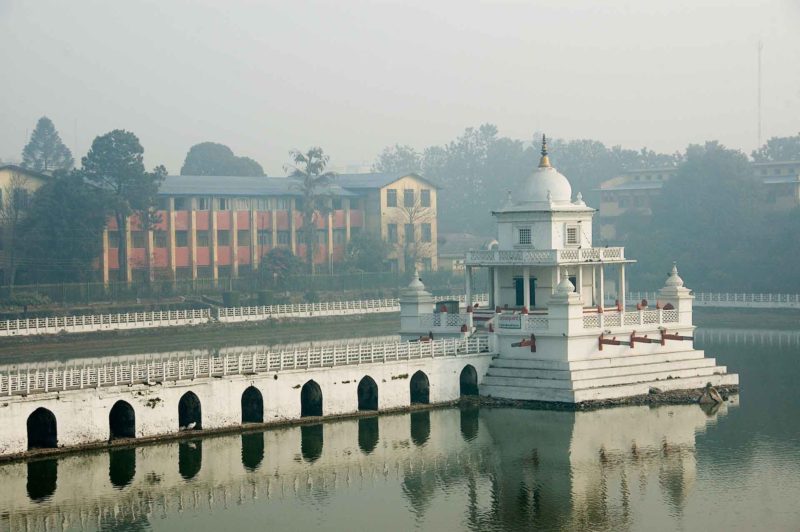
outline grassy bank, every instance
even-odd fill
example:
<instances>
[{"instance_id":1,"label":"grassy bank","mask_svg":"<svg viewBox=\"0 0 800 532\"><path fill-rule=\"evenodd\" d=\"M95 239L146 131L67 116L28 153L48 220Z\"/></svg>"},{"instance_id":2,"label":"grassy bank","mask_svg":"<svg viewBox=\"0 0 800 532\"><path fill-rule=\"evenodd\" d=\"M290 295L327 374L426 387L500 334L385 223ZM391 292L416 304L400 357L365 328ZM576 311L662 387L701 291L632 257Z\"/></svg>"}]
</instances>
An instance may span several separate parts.
<instances>
[{"instance_id":1,"label":"grassy bank","mask_svg":"<svg viewBox=\"0 0 800 532\"><path fill-rule=\"evenodd\" d=\"M264 344L269 345L316 340L330 340L396 334L399 329L399 315L381 313L369 315L286 320L269 320L236 324L224 324L216 323L195 326L72 334L12 338L0 340L0 363L24 363L77 358L135 354L183 350L197 348L215 348L242 345Z\"/></svg>"}]
</instances>

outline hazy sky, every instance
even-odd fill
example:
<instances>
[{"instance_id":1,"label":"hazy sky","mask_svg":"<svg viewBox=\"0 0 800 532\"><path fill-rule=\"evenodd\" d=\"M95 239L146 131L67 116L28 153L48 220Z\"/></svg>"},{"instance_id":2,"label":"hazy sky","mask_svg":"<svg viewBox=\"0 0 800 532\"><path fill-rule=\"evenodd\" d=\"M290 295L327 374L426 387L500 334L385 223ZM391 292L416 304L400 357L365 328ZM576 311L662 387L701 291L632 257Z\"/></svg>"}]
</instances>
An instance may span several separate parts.
<instances>
[{"instance_id":1,"label":"hazy sky","mask_svg":"<svg viewBox=\"0 0 800 532\"><path fill-rule=\"evenodd\" d=\"M0 158L17 158L39 116L49 115L78 160L95 136L119 127L135 132L143 143L148 167L161 163L176 174L190 145L207 140L228 144L238 154L255 158L270 175L282 175L289 149L321 144L337 166L370 161L384 146L400 142L420 148L449 141L466 127L492 121L507 136L528 140L535 129L562 138L595 138L611 144L668 151L683 149L687 143L713 139L750 152L757 144L757 42L763 40L763 138L798 134L800 125L800 0L686 0L471 2L346 2L268 2L237 0L0 0Z\"/></svg>"}]
</instances>

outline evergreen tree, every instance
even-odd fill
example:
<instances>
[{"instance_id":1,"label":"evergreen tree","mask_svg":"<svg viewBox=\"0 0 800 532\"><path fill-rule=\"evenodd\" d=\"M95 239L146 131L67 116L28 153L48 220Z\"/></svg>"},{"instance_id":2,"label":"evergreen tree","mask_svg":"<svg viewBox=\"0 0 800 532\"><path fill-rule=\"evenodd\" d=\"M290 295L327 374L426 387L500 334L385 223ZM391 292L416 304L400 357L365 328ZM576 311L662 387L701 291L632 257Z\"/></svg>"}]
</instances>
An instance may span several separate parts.
<instances>
[{"instance_id":1,"label":"evergreen tree","mask_svg":"<svg viewBox=\"0 0 800 532\"><path fill-rule=\"evenodd\" d=\"M35 171L46 173L50 173L56 170L68 170L72 168L74 161L71 152L63 143L51 120L47 117L42 117L38 121L29 141L23 150L23 159L22 166Z\"/></svg>"},{"instance_id":2,"label":"evergreen tree","mask_svg":"<svg viewBox=\"0 0 800 532\"><path fill-rule=\"evenodd\" d=\"M56 282L71 282L88 280L93 269L93 264L102 251L100 234L106 222L103 195L85 181L80 172L74 171L70 173L57 172L54 179L37 190L33 197L22 231L25 258L31 273L35 274L37 281Z\"/></svg>"},{"instance_id":3,"label":"evergreen tree","mask_svg":"<svg viewBox=\"0 0 800 532\"><path fill-rule=\"evenodd\" d=\"M166 169L162 166L156 167L153 172L146 172L143 162L143 148L135 134L122 130L114 130L104 135L96 137L89 152L82 160L82 172L86 180L97 187L104 195L106 211L116 219L119 235L119 280L127 280L128 259L127 254L127 230L128 218L133 214L137 215L144 229L148 229L153 223L155 201L158 189L166 174Z\"/></svg>"}]
</instances>

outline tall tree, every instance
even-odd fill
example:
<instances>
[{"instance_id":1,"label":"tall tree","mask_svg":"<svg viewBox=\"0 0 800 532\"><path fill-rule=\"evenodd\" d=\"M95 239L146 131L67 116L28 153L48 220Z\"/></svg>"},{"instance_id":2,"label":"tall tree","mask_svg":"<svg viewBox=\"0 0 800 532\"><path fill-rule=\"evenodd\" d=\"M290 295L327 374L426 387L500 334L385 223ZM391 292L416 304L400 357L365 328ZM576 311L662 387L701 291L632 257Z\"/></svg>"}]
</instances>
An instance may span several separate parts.
<instances>
[{"instance_id":1,"label":"tall tree","mask_svg":"<svg viewBox=\"0 0 800 532\"><path fill-rule=\"evenodd\" d=\"M402 231L402 243L400 247L403 254L405 271L413 271L426 258L432 258L435 246L432 232L426 235L422 229L426 224L429 229L433 227L434 217L434 212L431 207L423 205L418 194L414 194L414 201L408 204L404 202L399 204L395 210L396 216L392 219Z\"/></svg>"},{"instance_id":2,"label":"tall tree","mask_svg":"<svg viewBox=\"0 0 800 532\"><path fill-rule=\"evenodd\" d=\"M28 177L22 173L13 172L8 184L0 191L0 244L5 256L8 267L8 285L13 288L16 280L18 268L23 251L22 227L28 217L30 201L28 186Z\"/></svg>"},{"instance_id":3,"label":"tall tree","mask_svg":"<svg viewBox=\"0 0 800 532\"><path fill-rule=\"evenodd\" d=\"M116 219L119 235L119 280L127 280L128 261L127 250L127 230L130 216L135 213L146 230L155 220L155 200L158 189L166 174L166 169L162 166L158 166L151 172L146 172L143 162L143 154L144 150L135 134L124 130L114 130L95 139L89 152L82 160L82 172L85 179L103 191L106 204L106 211Z\"/></svg>"},{"instance_id":4,"label":"tall tree","mask_svg":"<svg viewBox=\"0 0 800 532\"><path fill-rule=\"evenodd\" d=\"M301 210L303 222L303 228L304 242L306 246L306 259L309 273L314 274L314 250L316 246L315 223L316 219L327 211L328 187L334 181L336 174L326 170L329 159L321 147L311 147L305 152L294 150L289 153L293 163L286 167L291 177L296 180L292 187L301 194L302 200Z\"/></svg>"},{"instance_id":5,"label":"tall tree","mask_svg":"<svg viewBox=\"0 0 800 532\"><path fill-rule=\"evenodd\" d=\"M395 144L394 146L385 148L379 155L372 167L373 171L387 173L418 173L421 169L422 159L420 154L410 146Z\"/></svg>"},{"instance_id":6,"label":"tall tree","mask_svg":"<svg viewBox=\"0 0 800 532\"><path fill-rule=\"evenodd\" d=\"M757 162L767 162L796 161L800 160L800 132L798 135L787 137L772 137L762 146L759 149L752 152L753 159Z\"/></svg>"},{"instance_id":7,"label":"tall tree","mask_svg":"<svg viewBox=\"0 0 800 532\"><path fill-rule=\"evenodd\" d=\"M67 170L73 167L74 162L71 152L63 143L51 120L47 117L42 117L38 121L29 141L23 150L23 159L22 166L35 171L49 173L58 170Z\"/></svg>"},{"instance_id":8,"label":"tall tree","mask_svg":"<svg viewBox=\"0 0 800 532\"><path fill-rule=\"evenodd\" d=\"M771 238L771 231L765 229L762 211L759 207L762 187L754 176L746 155L740 151L729 149L714 140L703 145L692 145L687 148L684 162L678 167L676 176L665 182L659 196L653 200L651 223L631 232L627 244L631 254L640 260L631 280L642 286L653 286L663 281L664 265L676 260L681 263L681 272L697 286L710 291L742 290L742 283L747 282L766 255L754 252L763 240Z\"/></svg>"},{"instance_id":9,"label":"tall tree","mask_svg":"<svg viewBox=\"0 0 800 532\"><path fill-rule=\"evenodd\" d=\"M186 156L184 164L181 169L181 175L210 176L265 176L264 171L259 163L249 157L236 156L230 148L222 144L210 142L204 142L192 146Z\"/></svg>"},{"instance_id":10,"label":"tall tree","mask_svg":"<svg viewBox=\"0 0 800 532\"><path fill-rule=\"evenodd\" d=\"M303 240L306 246L306 260L309 272L314 275L314 250L317 246L316 231L316 220L328 211L328 204L329 195L326 190L336 177L335 173L326 170L329 158L320 146L313 146L304 153L298 150L289 152L293 163L285 167L291 177L296 180L292 187L300 193L302 200L301 211L303 215Z\"/></svg>"},{"instance_id":11,"label":"tall tree","mask_svg":"<svg viewBox=\"0 0 800 532\"><path fill-rule=\"evenodd\" d=\"M106 222L105 205L102 192L87 183L79 171L55 173L56 178L38 189L34 195L22 230L25 258L31 271L39 281L58 282L79 282L88 280L95 261L102 251L102 243L99 237Z\"/></svg>"}]
</instances>

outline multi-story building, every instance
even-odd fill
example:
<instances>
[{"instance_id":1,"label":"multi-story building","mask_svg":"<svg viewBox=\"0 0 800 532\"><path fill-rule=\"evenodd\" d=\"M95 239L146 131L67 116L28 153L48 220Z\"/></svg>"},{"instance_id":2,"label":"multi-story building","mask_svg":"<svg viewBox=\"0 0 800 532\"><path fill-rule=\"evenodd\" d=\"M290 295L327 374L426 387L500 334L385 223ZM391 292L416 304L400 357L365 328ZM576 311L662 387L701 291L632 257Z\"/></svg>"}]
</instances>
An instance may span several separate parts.
<instances>
[{"instance_id":1,"label":"multi-story building","mask_svg":"<svg viewBox=\"0 0 800 532\"><path fill-rule=\"evenodd\" d=\"M652 199L660 194L663 183L676 175L677 169L672 167L630 171L603 182L600 187L601 196L600 211L600 231L599 235L601 239L617 239L617 222L620 215L633 212L646 216L652 215L651 205ZM776 210L782 210L800 206L800 160L787 162L775 162L753 163L754 177L762 182L765 187L766 203Z\"/></svg>"},{"instance_id":2,"label":"multi-story building","mask_svg":"<svg viewBox=\"0 0 800 532\"><path fill-rule=\"evenodd\" d=\"M800 161L753 163L755 175L761 179L766 188L766 200L768 204L779 210L785 210L800 206Z\"/></svg>"},{"instance_id":3,"label":"multi-story building","mask_svg":"<svg viewBox=\"0 0 800 532\"><path fill-rule=\"evenodd\" d=\"M131 217L127 229L127 271L119 275L119 229L112 219L103 233L103 251L100 263L103 281L123 278L129 280L152 278L177 279L240 277L258 270L264 256L273 248L284 247L300 258L305 258L307 252L303 234L302 195L291 178L207 176L168 176L160 188L158 218L152 228L145 229L136 217ZM315 219L317 240L313 261L323 269L333 270L334 265L343 259L346 245L360 230L379 235L395 246L389 258L391 267L403 270L408 250L421 268L436 268L436 186L416 174L374 174L342 174L323 192L327 197L327 211ZM398 234L397 223L402 223L402 234ZM419 208L405 207L411 203Z\"/></svg>"},{"instance_id":4,"label":"multi-story building","mask_svg":"<svg viewBox=\"0 0 800 532\"><path fill-rule=\"evenodd\" d=\"M15 165L0 165L0 284L5 284L10 281L11 270L17 268L17 260L14 256L16 221L21 220L28 207L31 194L48 181L50 176Z\"/></svg>"},{"instance_id":5,"label":"multi-story building","mask_svg":"<svg viewBox=\"0 0 800 532\"><path fill-rule=\"evenodd\" d=\"M414 268L414 264L424 270L438 270L437 237L438 233L437 216L437 186L428 180L416 174L400 174L369 173L341 175L337 178L337 183L349 191L359 194L364 200L365 229L379 236L393 247L389 257L391 269L401 271Z\"/></svg>"}]
</instances>

